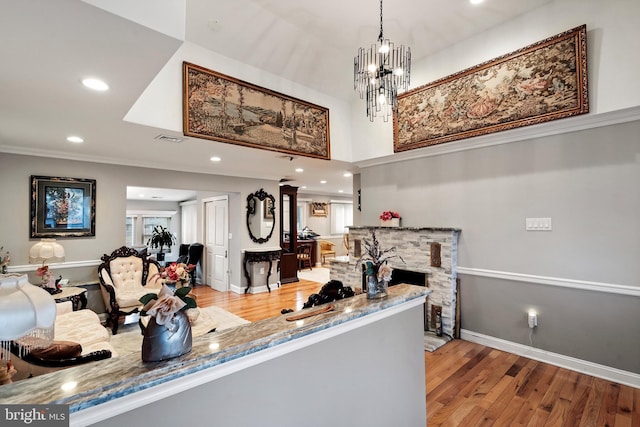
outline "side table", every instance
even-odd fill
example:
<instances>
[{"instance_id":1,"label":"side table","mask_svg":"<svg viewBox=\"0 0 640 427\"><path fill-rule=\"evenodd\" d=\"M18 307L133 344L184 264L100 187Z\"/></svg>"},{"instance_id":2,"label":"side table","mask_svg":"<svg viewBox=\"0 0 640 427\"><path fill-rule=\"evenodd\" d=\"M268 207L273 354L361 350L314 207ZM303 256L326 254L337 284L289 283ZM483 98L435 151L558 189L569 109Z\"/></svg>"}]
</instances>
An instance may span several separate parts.
<instances>
[{"instance_id":1,"label":"side table","mask_svg":"<svg viewBox=\"0 0 640 427\"><path fill-rule=\"evenodd\" d=\"M85 309L87 305L87 299L86 295L87 289L82 287L68 286L61 288L62 292L53 295L56 302L72 301L73 311L76 311L80 309Z\"/></svg>"}]
</instances>

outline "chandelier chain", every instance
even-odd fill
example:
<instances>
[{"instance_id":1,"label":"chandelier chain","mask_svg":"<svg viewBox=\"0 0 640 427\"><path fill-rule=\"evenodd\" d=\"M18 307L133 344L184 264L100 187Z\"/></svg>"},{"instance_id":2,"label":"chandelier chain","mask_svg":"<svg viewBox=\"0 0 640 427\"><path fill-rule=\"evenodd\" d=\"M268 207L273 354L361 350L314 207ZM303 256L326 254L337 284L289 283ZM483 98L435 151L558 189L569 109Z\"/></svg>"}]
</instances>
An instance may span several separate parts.
<instances>
[{"instance_id":1,"label":"chandelier chain","mask_svg":"<svg viewBox=\"0 0 640 427\"><path fill-rule=\"evenodd\" d=\"M382 42L384 38L383 35L383 0L380 0L380 31L378 39L381 43Z\"/></svg>"}]
</instances>

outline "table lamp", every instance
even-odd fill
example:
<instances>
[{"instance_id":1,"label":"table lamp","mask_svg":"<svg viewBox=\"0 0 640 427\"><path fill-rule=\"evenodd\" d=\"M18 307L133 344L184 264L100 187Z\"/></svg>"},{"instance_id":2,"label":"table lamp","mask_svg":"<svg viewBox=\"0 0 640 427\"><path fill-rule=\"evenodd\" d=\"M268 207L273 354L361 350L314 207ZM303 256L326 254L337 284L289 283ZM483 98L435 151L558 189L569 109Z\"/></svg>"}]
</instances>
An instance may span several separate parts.
<instances>
[{"instance_id":1,"label":"table lamp","mask_svg":"<svg viewBox=\"0 0 640 427\"><path fill-rule=\"evenodd\" d=\"M45 238L34 244L31 248L29 254L29 262L32 263L42 262L42 266L38 270L37 275L42 278L41 285L49 289L56 290L56 285L54 275L45 264L48 261L53 261L60 262L64 261L65 252L63 247L53 239Z\"/></svg>"},{"instance_id":2,"label":"table lamp","mask_svg":"<svg viewBox=\"0 0 640 427\"><path fill-rule=\"evenodd\" d=\"M48 347L53 340L56 311L55 301L48 292L29 283L27 275L5 274L0 276L0 322L3 326L0 330L0 358L3 362L0 366L0 378L5 382L10 382L12 368L10 361L12 344L16 345L18 349L18 357L22 357L35 349Z\"/></svg>"}]
</instances>

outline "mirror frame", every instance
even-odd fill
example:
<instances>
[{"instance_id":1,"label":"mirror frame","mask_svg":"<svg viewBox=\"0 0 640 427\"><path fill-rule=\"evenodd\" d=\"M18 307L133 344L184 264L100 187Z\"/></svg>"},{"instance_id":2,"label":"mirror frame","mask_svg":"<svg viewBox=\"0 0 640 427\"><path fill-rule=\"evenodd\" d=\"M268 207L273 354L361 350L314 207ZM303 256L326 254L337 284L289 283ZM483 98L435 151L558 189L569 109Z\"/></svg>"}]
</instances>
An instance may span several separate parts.
<instances>
[{"instance_id":1,"label":"mirror frame","mask_svg":"<svg viewBox=\"0 0 640 427\"><path fill-rule=\"evenodd\" d=\"M261 244L267 242L272 236L275 229L275 197L267 192L266 193L262 187L261 189L247 196L247 205L246 224L249 235L253 242ZM269 212L272 218L274 218L270 232L266 238L260 236L256 237L252 232L249 222L251 215L255 215L257 210L255 198L259 199L261 203L268 198L271 202L271 206L269 208Z\"/></svg>"}]
</instances>

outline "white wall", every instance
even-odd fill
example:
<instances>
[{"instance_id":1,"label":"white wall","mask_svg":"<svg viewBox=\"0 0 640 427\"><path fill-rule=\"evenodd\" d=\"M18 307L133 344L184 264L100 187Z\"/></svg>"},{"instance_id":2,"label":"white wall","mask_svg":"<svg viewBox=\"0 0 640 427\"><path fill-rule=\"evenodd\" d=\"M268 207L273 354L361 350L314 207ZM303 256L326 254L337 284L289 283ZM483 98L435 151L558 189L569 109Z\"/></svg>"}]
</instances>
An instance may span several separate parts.
<instances>
[{"instance_id":1,"label":"white wall","mask_svg":"<svg viewBox=\"0 0 640 427\"><path fill-rule=\"evenodd\" d=\"M590 114L599 114L640 105L640 81L637 77L637 71L640 66L640 56L634 53L640 51L640 27L637 20L640 15L640 3L636 0L556 0L503 25L494 28L422 60L414 60L412 66L411 89L418 87L583 24L587 24L588 40L588 66ZM381 121L369 123L362 100L352 102L351 109L354 126L351 133L354 162L393 154L393 130L391 122L385 123Z\"/></svg>"}]
</instances>

